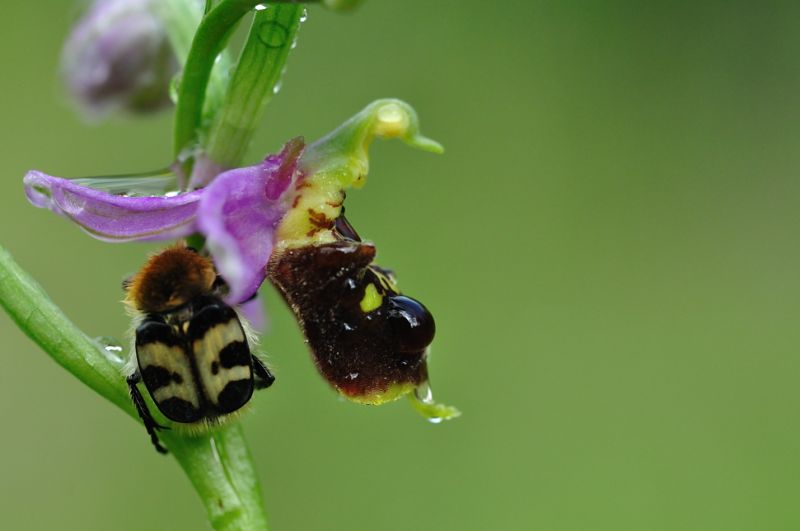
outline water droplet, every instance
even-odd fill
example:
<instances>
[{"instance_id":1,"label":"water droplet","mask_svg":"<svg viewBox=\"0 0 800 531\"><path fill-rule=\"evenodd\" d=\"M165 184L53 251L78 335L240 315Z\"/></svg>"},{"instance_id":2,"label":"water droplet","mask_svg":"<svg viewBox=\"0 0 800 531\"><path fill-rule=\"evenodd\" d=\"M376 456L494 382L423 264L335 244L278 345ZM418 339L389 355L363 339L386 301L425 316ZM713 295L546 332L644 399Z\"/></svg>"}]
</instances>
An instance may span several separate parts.
<instances>
[{"instance_id":1,"label":"water droplet","mask_svg":"<svg viewBox=\"0 0 800 531\"><path fill-rule=\"evenodd\" d=\"M94 340L101 348L107 360L111 362L112 364L120 366L124 365L125 361L123 355L124 349L120 341L115 338L108 336L99 336Z\"/></svg>"},{"instance_id":2,"label":"water droplet","mask_svg":"<svg viewBox=\"0 0 800 531\"><path fill-rule=\"evenodd\" d=\"M299 20L302 23L306 21L308 17L308 12L306 8L304 8Z\"/></svg>"},{"instance_id":3,"label":"water droplet","mask_svg":"<svg viewBox=\"0 0 800 531\"><path fill-rule=\"evenodd\" d=\"M432 404L433 402L432 389L428 380L422 383L415 389L414 394L417 399L424 404Z\"/></svg>"},{"instance_id":4,"label":"water droplet","mask_svg":"<svg viewBox=\"0 0 800 531\"><path fill-rule=\"evenodd\" d=\"M279 22L273 21L264 21L258 29L258 38L267 48L280 48L284 46L289 36L289 32L287 28Z\"/></svg>"},{"instance_id":5,"label":"water droplet","mask_svg":"<svg viewBox=\"0 0 800 531\"><path fill-rule=\"evenodd\" d=\"M180 151L177 157L177 161L180 165L189 160L195 159L202 151L202 146L198 143L190 145Z\"/></svg>"},{"instance_id":6,"label":"water droplet","mask_svg":"<svg viewBox=\"0 0 800 531\"><path fill-rule=\"evenodd\" d=\"M210 437L209 436L209 440L211 452L213 456L213 458L216 462L221 463L221 459L219 451L217 447L216 440L214 436Z\"/></svg>"},{"instance_id":7,"label":"water droplet","mask_svg":"<svg viewBox=\"0 0 800 531\"><path fill-rule=\"evenodd\" d=\"M267 5L265 4L258 4L255 6L255 10L258 11L262 11L267 9Z\"/></svg>"},{"instance_id":8,"label":"water droplet","mask_svg":"<svg viewBox=\"0 0 800 531\"><path fill-rule=\"evenodd\" d=\"M438 403L434 401L431 387L429 381L424 381L416 387L410 398L415 409L421 414L430 422L437 425L443 421L458 417L461 413L457 408Z\"/></svg>"},{"instance_id":9,"label":"water droplet","mask_svg":"<svg viewBox=\"0 0 800 531\"><path fill-rule=\"evenodd\" d=\"M278 94L282 87L282 80L279 80L274 86L272 90L273 94Z\"/></svg>"},{"instance_id":10,"label":"water droplet","mask_svg":"<svg viewBox=\"0 0 800 531\"><path fill-rule=\"evenodd\" d=\"M177 103L179 92L180 85L181 81L181 77L180 74L176 74L171 80L169 86L169 94L170 98L173 103Z\"/></svg>"}]
</instances>

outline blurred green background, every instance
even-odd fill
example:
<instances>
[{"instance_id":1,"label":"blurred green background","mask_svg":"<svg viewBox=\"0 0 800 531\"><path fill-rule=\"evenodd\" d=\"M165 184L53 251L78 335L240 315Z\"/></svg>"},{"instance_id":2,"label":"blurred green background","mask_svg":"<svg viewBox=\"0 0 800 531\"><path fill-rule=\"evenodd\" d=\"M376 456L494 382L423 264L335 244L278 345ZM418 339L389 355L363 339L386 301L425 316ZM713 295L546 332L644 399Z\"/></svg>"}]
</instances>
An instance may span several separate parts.
<instances>
[{"instance_id":1,"label":"blurred green background","mask_svg":"<svg viewBox=\"0 0 800 531\"><path fill-rule=\"evenodd\" d=\"M358 12L339 16L314 7L249 157L253 161L296 134L316 139L375 98L393 96L412 102L421 116L423 131L448 147L441 157L410 150L398 142L375 144L368 187L348 197L348 216L363 236L378 242L381 263L397 269L405 292L426 302L439 324L430 371L436 397L463 409L462 419L430 426L403 402L372 409L341 402L315 372L296 325L270 286L264 288L273 328L263 342L279 375L276 387L255 397L255 411L244 419L274 530L787 530L800 528L800 431L798 417L800 274L800 178L800 4L793 2L590 2L368 0ZM0 26L2 176L0 186L0 240L88 334L124 337L128 323L121 305L120 280L138 267L153 246L105 244L91 239L63 219L27 205L20 180L31 167L66 177L162 168L171 159L171 116L85 125L62 95L56 74L59 49L77 9L70 1L6 2ZM68 375L18 331L3 313L0 383L0 525L1 529L194 530L206 527L202 508L175 462L154 453L143 429Z\"/></svg>"}]
</instances>

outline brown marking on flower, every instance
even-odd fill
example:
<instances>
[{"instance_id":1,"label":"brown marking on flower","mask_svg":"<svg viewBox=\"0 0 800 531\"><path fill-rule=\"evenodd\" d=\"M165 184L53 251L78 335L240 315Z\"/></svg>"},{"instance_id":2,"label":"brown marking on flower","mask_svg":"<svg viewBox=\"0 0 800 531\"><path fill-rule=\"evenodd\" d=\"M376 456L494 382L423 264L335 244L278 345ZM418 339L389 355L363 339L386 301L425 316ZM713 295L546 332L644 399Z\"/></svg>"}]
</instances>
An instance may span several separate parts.
<instances>
[{"instance_id":1,"label":"brown marking on flower","mask_svg":"<svg viewBox=\"0 0 800 531\"><path fill-rule=\"evenodd\" d=\"M322 230L331 229L334 225L334 220L330 219L325 213L317 211L310 207L308 210L309 218L308 216L309 221L313 227L307 234L309 238Z\"/></svg>"},{"instance_id":2,"label":"brown marking on flower","mask_svg":"<svg viewBox=\"0 0 800 531\"><path fill-rule=\"evenodd\" d=\"M326 214L322 212L318 212L312 208L308 208L309 217L309 221L314 225L319 228L324 229L331 228L334 223Z\"/></svg>"}]
</instances>

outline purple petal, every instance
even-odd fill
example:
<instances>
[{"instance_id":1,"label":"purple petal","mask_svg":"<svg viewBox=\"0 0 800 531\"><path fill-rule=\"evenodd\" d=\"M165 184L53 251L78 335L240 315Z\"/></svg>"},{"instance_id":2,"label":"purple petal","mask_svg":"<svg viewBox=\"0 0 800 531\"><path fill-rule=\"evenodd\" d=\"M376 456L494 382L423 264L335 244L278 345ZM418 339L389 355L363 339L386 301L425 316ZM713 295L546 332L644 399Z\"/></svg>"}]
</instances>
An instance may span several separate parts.
<instances>
[{"instance_id":1,"label":"purple petal","mask_svg":"<svg viewBox=\"0 0 800 531\"><path fill-rule=\"evenodd\" d=\"M259 334L263 334L265 332L268 325L268 318L264 306L264 302L261 296L258 295L251 300L243 302L239 305L238 309L244 316L252 329Z\"/></svg>"},{"instance_id":2,"label":"purple petal","mask_svg":"<svg viewBox=\"0 0 800 531\"><path fill-rule=\"evenodd\" d=\"M196 156L189 183L188 189L192 190L207 187L216 176L231 168L226 168L210 159L205 152L201 152Z\"/></svg>"},{"instance_id":3,"label":"purple petal","mask_svg":"<svg viewBox=\"0 0 800 531\"><path fill-rule=\"evenodd\" d=\"M37 171L30 171L24 178L25 192L30 202L35 206L49 209L74 221L94 237L105 241L164 240L186 236L196 232L196 214L202 190L168 197L131 197L116 195L79 185L69 180L50 176Z\"/></svg>"},{"instance_id":4,"label":"purple petal","mask_svg":"<svg viewBox=\"0 0 800 531\"><path fill-rule=\"evenodd\" d=\"M291 185L303 147L302 140L296 139L288 143L280 154L267 157L261 164L227 171L219 175L206 189L198 209L198 227L204 235L218 271L231 288L227 303L236 304L252 296L258 289L266 275L266 265L273 248L275 228L291 205L289 195L285 193Z\"/></svg>"}]
</instances>

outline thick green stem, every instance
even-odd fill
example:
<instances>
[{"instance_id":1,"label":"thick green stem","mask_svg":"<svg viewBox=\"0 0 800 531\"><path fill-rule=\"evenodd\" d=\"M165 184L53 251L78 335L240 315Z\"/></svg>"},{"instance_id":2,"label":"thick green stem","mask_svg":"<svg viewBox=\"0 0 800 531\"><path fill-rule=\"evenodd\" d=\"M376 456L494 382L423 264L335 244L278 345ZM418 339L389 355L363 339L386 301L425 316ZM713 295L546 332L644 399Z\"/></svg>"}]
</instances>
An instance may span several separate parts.
<instances>
[{"instance_id":1,"label":"thick green stem","mask_svg":"<svg viewBox=\"0 0 800 531\"><path fill-rule=\"evenodd\" d=\"M214 529L227 531L242 530L264 531L268 529L260 487L252 465L252 461L239 423L233 423L205 436L190 438L162 437L166 442L195 488L206 509L209 520Z\"/></svg>"},{"instance_id":2,"label":"thick green stem","mask_svg":"<svg viewBox=\"0 0 800 531\"><path fill-rule=\"evenodd\" d=\"M34 279L21 269L4 248L0 245L0 304L24 333L36 343L52 358L88 386L120 408L133 418L139 420L130 399L121 370L123 364L120 358L110 356L63 314ZM250 455L238 422L234 422L198 436L187 435L176 429L161 431L159 436L178 461L198 493L214 529L267 531L267 526L261 493ZM142 429L142 445L147 445L147 437Z\"/></svg>"},{"instance_id":3,"label":"thick green stem","mask_svg":"<svg viewBox=\"0 0 800 531\"><path fill-rule=\"evenodd\" d=\"M202 124L204 103L207 97L209 79L218 57L227 43L228 39L239 20L256 7L265 4L264 0L222 0L204 16L196 32L189 51L179 87L174 129L174 156L179 159L185 150L192 147L197 138ZM324 4L334 10L348 10L360 2L355 0L326 0ZM288 4L313 3L315 0L303 2L299 0L280 0L271 4ZM187 161L183 166L184 173L188 176L191 166L191 161ZM277 73L278 79L286 56L277 65ZM290 45L294 36L284 41ZM206 10L210 4L206 1ZM217 92L212 91L211 97Z\"/></svg>"},{"instance_id":4,"label":"thick green stem","mask_svg":"<svg viewBox=\"0 0 800 531\"><path fill-rule=\"evenodd\" d=\"M128 395L126 384L120 373L120 365L115 365L106 355L100 346L80 330L49 298L38 283L19 267L7 251L0 245L0 304L23 332L42 348L54 360L88 386L132 416L137 416Z\"/></svg>"},{"instance_id":5,"label":"thick green stem","mask_svg":"<svg viewBox=\"0 0 800 531\"><path fill-rule=\"evenodd\" d=\"M209 79L217 57L223 49L232 31L243 16L255 8L260 0L223 0L204 17L195 35L186 62L179 87L175 118L174 139L174 153L176 158L195 141L202 121L204 103Z\"/></svg>"},{"instance_id":6,"label":"thick green stem","mask_svg":"<svg viewBox=\"0 0 800 531\"><path fill-rule=\"evenodd\" d=\"M203 7L195 0L162 0L154 3L164 23L172 47L178 59L182 69L185 67L195 34L201 22L204 15ZM230 68L230 57L222 50L211 70L203 105L201 121L206 121L209 116L213 116L223 100L227 83L227 73Z\"/></svg>"},{"instance_id":7,"label":"thick green stem","mask_svg":"<svg viewBox=\"0 0 800 531\"><path fill-rule=\"evenodd\" d=\"M224 102L217 115L209 133L207 148L208 158L222 168L231 168L241 163L266 105L276 91L305 10L299 5L277 4L258 11L253 20L247 41L240 56Z\"/></svg>"}]
</instances>

